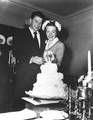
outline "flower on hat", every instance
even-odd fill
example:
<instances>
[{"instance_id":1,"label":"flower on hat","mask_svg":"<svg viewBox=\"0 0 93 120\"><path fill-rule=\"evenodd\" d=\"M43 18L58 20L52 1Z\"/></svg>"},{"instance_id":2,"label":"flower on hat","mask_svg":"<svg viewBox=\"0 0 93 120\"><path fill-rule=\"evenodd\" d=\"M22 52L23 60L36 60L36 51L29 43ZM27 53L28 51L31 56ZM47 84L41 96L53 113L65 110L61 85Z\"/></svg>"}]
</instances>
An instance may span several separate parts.
<instances>
[{"instance_id":1,"label":"flower on hat","mask_svg":"<svg viewBox=\"0 0 93 120\"><path fill-rule=\"evenodd\" d=\"M48 22L49 24L50 22L51 21L47 20L43 23L42 28L43 32L44 31L46 26L47 26Z\"/></svg>"},{"instance_id":2,"label":"flower on hat","mask_svg":"<svg viewBox=\"0 0 93 120\"><path fill-rule=\"evenodd\" d=\"M60 33L61 29L61 24L57 21L51 20L47 20L43 23L42 28L43 32L48 24L49 23L54 22L54 24Z\"/></svg>"},{"instance_id":3,"label":"flower on hat","mask_svg":"<svg viewBox=\"0 0 93 120\"><path fill-rule=\"evenodd\" d=\"M57 27L58 31L61 31L61 24L57 21L55 21L55 26Z\"/></svg>"}]
</instances>

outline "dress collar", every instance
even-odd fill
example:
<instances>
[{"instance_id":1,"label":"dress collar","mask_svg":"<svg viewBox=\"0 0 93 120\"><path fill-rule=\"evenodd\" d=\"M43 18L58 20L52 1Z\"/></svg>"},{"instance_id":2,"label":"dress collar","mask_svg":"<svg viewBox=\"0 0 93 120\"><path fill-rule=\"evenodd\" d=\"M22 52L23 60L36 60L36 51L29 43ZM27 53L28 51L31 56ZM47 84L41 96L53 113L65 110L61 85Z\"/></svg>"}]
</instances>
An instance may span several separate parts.
<instances>
[{"instance_id":1,"label":"dress collar","mask_svg":"<svg viewBox=\"0 0 93 120\"><path fill-rule=\"evenodd\" d=\"M51 41L47 40L45 41L46 45L45 49L47 50L51 48L53 46L59 41L58 37L55 38L55 39Z\"/></svg>"}]
</instances>

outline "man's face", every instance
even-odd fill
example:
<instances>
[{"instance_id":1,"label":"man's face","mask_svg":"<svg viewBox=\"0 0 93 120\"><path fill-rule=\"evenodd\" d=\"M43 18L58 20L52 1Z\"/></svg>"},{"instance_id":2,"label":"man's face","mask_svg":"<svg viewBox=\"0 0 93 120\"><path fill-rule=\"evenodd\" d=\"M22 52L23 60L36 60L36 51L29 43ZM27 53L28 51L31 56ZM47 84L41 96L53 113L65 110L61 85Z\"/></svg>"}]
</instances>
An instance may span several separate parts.
<instances>
[{"instance_id":1,"label":"man's face","mask_svg":"<svg viewBox=\"0 0 93 120\"><path fill-rule=\"evenodd\" d=\"M38 16L36 16L32 19L31 24L31 26L34 31L38 31L41 27L43 19Z\"/></svg>"}]
</instances>

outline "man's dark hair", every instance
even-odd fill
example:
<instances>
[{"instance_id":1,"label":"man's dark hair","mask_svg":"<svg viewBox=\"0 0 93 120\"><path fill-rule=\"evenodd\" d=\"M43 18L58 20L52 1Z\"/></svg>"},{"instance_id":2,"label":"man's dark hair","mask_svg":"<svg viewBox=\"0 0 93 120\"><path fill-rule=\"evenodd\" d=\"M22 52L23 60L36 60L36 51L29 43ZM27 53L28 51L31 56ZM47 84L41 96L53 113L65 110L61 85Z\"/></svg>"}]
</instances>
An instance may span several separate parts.
<instances>
[{"instance_id":1,"label":"man's dark hair","mask_svg":"<svg viewBox=\"0 0 93 120\"><path fill-rule=\"evenodd\" d=\"M42 12L38 11L34 11L31 16L32 20L35 16L37 16L44 19L44 16Z\"/></svg>"}]
</instances>

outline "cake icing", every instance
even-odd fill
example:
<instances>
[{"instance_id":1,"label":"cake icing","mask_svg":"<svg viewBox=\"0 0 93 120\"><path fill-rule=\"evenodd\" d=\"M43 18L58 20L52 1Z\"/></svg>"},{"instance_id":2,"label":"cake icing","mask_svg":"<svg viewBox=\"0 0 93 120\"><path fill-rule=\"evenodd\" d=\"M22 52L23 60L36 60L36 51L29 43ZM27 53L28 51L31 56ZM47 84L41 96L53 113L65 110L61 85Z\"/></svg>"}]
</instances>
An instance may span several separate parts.
<instances>
[{"instance_id":1,"label":"cake icing","mask_svg":"<svg viewBox=\"0 0 93 120\"><path fill-rule=\"evenodd\" d=\"M57 71L58 69L56 64L49 61L45 63L46 64L41 65L40 70L41 68L41 73L38 73L37 76L37 80L34 84L33 86L32 93L33 94L37 96L45 96L52 97L56 97L65 98L63 99L67 98L67 88L66 84L63 83L62 78L63 80L63 75L62 73L58 73Z\"/></svg>"}]
</instances>

